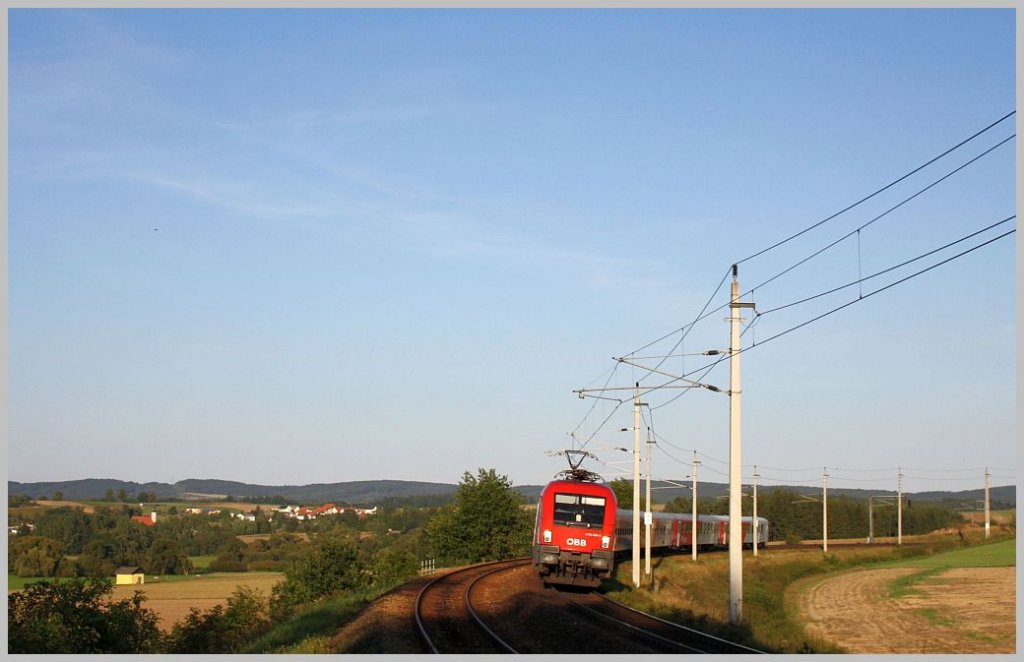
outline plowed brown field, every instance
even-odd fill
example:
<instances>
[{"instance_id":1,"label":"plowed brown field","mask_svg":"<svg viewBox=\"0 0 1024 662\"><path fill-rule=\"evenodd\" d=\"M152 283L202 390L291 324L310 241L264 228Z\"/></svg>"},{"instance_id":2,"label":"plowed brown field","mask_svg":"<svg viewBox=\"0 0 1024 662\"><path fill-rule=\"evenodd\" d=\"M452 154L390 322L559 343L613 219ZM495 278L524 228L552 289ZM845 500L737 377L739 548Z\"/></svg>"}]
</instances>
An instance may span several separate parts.
<instances>
[{"instance_id":1,"label":"plowed brown field","mask_svg":"<svg viewBox=\"0 0 1024 662\"><path fill-rule=\"evenodd\" d=\"M890 583L901 577L920 571L912 568L854 570L823 579L818 578L796 586L798 608L808 634L821 637L855 653L1015 653L1016 608L1014 567L962 568L947 570L914 584L912 594L896 598L889 597Z\"/></svg>"}]
</instances>

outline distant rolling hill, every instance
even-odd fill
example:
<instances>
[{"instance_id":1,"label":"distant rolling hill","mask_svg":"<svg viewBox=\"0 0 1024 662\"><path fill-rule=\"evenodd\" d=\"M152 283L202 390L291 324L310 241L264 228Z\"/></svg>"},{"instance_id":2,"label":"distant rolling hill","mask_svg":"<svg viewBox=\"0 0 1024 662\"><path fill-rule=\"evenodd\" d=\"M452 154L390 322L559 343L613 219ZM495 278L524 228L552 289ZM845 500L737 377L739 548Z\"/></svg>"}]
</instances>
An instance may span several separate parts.
<instances>
[{"instance_id":1,"label":"distant rolling hill","mask_svg":"<svg viewBox=\"0 0 1024 662\"><path fill-rule=\"evenodd\" d=\"M109 489L116 495L122 488L131 499L141 491L152 493L163 499L202 500L223 499L227 497L268 499L280 497L292 502L310 504L334 501L355 505L372 506L386 499L431 496L444 497L454 494L458 486L454 484L393 480L378 480L272 486L213 479L186 479L172 484L156 482L141 483L129 481L92 478L72 481L23 483L8 480L8 494L38 498L60 492L65 500L101 500ZM941 502L954 508L985 498L982 489L955 492L941 491L906 493L909 498L920 501ZM654 481L653 503L664 503L678 496L689 496L689 490L665 482ZM999 486L990 488L990 498L994 507L1015 507L1016 495L1015 486ZM865 499L873 495L896 495L894 490L837 489L829 489L829 496L848 496L855 499ZM728 484L707 482L697 486L702 499L728 495ZM820 495L820 487L794 486L761 486L760 493L766 494L774 490L785 489L798 494ZM539 497L543 485L514 486L530 503ZM677 481L675 485L688 484L688 481ZM744 492L749 491L749 485L744 485Z\"/></svg>"},{"instance_id":2,"label":"distant rolling hill","mask_svg":"<svg viewBox=\"0 0 1024 662\"><path fill-rule=\"evenodd\" d=\"M111 489L115 495L122 489L131 499L140 492L155 493L160 499L203 500L224 499L229 496L236 498L280 498L299 503L321 503L333 501L357 505L373 505L387 498L398 498L418 496L446 496L454 493L457 485L411 481L385 480L269 486L214 479L186 479L172 484L156 482L141 483L114 479L85 479L72 481L22 483L8 480L8 495L23 495L35 498L61 492L64 499L79 500L99 500Z\"/></svg>"}]
</instances>

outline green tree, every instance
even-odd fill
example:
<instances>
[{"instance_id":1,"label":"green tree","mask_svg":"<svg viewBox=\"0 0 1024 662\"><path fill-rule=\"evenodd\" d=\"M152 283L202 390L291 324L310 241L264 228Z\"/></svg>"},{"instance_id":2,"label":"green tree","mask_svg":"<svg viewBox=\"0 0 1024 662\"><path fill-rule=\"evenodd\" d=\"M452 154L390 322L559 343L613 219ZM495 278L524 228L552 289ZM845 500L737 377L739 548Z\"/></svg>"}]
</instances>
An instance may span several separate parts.
<instances>
[{"instance_id":1,"label":"green tree","mask_svg":"<svg viewBox=\"0 0 1024 662\"><path fill-rule=\"evenodd\" d=\"M625 478L618 478L611 481L609 485L615 494L618 508L629 510L633 508L633 481ZM645 511L646 505L646 499L643 487L641 487L640 502L640 509Z\"/></svg>"},{"instance_id":2,"label":"green tree","mask_svg":"<svg viewBox=\"0 0 1024 662\"><path fill-rule=\"evenodd\" d=\"M34 653L71 654L128 653L159 653L161 638L155 613L143 607L144 593L136 592L133 597L114 602L103 599L112 592L112 581L74 579L63 583L37 582L8 595L8 652L17 654Z\"/></svg>"},{"instance_id":3,"label":"green tree","mask_svg":"<svg viewBox=\"0 0 1024 662\"><path fill-rule=\"evenodd\" d=\"M351 537L335 532L318 535L303 557L286 568L284 581L274 586L271 598L277 612L285 613L296 607L316 601L323 597L343 592L365 588L369 583L369 578L358 558L358 547Z\"/></svg>"},{"instance_id":4,"label":"green tree","mask_svg":"<svg viewBox=\"0 0 1024 662\"><path fill-rule=\"evenodd\" d=\"M53 495L53 500L58 501L62 501L63 499L63 493L60 491L55 491Z\"/></svg>"},{"instance_id":5,"label":"green tree","mask_svg":"<svg viewBox=\"0 0 1024 662\"><path fill-rule=\"evenodd\" d=\"M615 494L618 508L627 510L632 509L633 503L633 481L622 478L618 478L610 481L609 486Z\"/></svg>"},{"instance_id":6,"label":"green tree","mask_svg":"<svg viewBox=\"0 0 1024 662\"><path fill-rule=\"evenodd\" d=\"M664 510L665 512L674 513L692 513L692 497L686 496L679 496L666 503Z\"/></svg>"},{"instance_id":7,"label":"green tree","mask_svg":"<svg viewBox=\"0 0 1024 662\"><path fill-rule=\"evenodd\" d=\"M117 547L112 537L107 532L95 537L86 544L78 560L83 572L88 576L97 577L111 577L118 566L122 565L117 557Z\"/></svg>"},{"instance_id":8,"label":"green tree","mask_svg":"<svg viewBox=\"0 0 1024 662\"><path fill-rule=\"evenodd\" d=\"M85 514L81 509L66 507L48 509L37 516L35 522L35 532L39 535L47 537L59 542L65 554L79 554L88 540L92 537L94 528L92 516Z\"/></svg>"},{"instance_id":9,"label":"green tree","mask_svg":"<svg viewBox=\"0 0 1024 662\"><path fill-rule=\"evenodd\" d=\"M114 501L114 492L112 488L107 488L105 492L103 500L110 502Z\"/></svg>"},{"instance_id":10,"label":"green tree","mask_svg":"<svg viewBox=\"0 0 1024 662\"><path fill-rule=\"evenodd\" d=\"M166 537L158 537L146 551L142 564L145 570L149 573L158 575L165 574L188 574L193 567L177 541Z\"/></svg>"},{"instance_id":11,"label":"green tree","mask_svg":"<svg viewBox=\"0 0 1024 662\"><path fill-rule=\"evenodd\" d=\"M521 507L523 498L511 489L511 483L505 475L499 476L494 469L485 470L480 468L476 477L466 471L450 506L441 509L426 523L425 530L434 554L445 563L470 563L516 557L528 554L532 519Z\"/></svg>"},{"instance_id":12,"label":"green tree","mask_svg":"<svg viewBox=\"0 0 1024 662\"><path fill-rule=\"evenodd\" d=\"M9 546L9 571L14 573L21 577L51 577L57 575L62 560L61 545L56 541L46 537L36 535L23 537L19 535Z\"/></svg>"},{"instance_id":13,"label":"green tree","mask_svg":"<svg viewBox=\"0 0 1024 662\"><path fill-rule=\"evenodd\" d=\"M125 490L122 488L117 491L117 500L123 503L127 501L127 495Z\"/></svg>"}]
</instances>

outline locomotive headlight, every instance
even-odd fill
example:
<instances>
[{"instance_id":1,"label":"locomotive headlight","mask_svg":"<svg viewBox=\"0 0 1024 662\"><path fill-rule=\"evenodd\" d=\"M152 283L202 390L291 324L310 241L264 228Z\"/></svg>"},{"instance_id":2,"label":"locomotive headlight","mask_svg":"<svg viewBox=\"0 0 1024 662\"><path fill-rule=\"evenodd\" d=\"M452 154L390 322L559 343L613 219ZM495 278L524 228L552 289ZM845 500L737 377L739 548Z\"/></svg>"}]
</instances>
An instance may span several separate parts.
<instances>
[{"instance_id":1,"label":"locomotive headlight","mask_svg":"<svg viewBox=\"0 0 1024 662\"><path fill-rule=\"evenodd\" d=\"M601 545L603 549L606 549L610 547L610 536L602 536L601 541Z\"/></svg>"},{"instance_id":2,"label":"locomotive headlight","mask_svg":"<svg viewBox=\"0 0 1024 662\"><path fill-rule=\"evenodd\" d=\"M544 530L543 533L543 542L548 543L552 542L552 532L549 530Z\"/></svg>"}]
</instances>

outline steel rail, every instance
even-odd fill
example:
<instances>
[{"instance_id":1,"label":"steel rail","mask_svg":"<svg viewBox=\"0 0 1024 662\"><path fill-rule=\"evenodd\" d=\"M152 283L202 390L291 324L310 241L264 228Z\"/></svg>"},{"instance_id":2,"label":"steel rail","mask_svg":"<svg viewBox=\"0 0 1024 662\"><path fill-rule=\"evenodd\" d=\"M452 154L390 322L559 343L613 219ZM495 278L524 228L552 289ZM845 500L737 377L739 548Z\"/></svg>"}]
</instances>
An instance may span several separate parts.
<instances>
[{"instance_id":1,"label":"steel rail","mask_svg":"<svg viewBox=\"0 0 1024 662\"><path fill-rule=\"evenodd\" d=\"M658 634L626 622L582 604L570 598L563 598L574 607L613 624L620 627L626 628L657 642L670 645L689 653L705 653L708 652L681 642L664 637Z\"/></svg>"},{"instance_id":2,"label":"steel rail","mask_svg":"<svg viewBox=\"0 0 1024 662\"><path fill-rule=\"evenodd\" d=\"M738 652L754 654L764 654L765 651L760 650L730 641L705 632L664 619L623 604L603 594L594 593L601 598L619 607L641 615L680 630L708 639L735 649L739 649Z\"/></svg>"},{"instance_id":3,"label":"steel rail","mask_svg":"<svg viewBox=\"0 0 1024 662\"><path fill-rule=\"evenodd\" d=\"M417 595L414 608L414 615L417 628L421 638L428 648L430 653L441 654L427 631L421 615L424 595L442 580L448 579L455 575L470 572L490 565L509 564L510 560L500 560L469 566L438 576L423 586ZM467 599L466 606L468 611L484 632L487 637L502 648L513 653L517 652L510 647L494 633L490 628L483 624L468 600L468 595L472 585L482 577L505 568L501 568L490 571L473 580L463 596ZM529 562L531 559L517 559L512 562L514 567Z\"/></svg>"},{"instance_id":4,"label":"steel rail","mask_svg":"<svg viewBox=\"0 0 1024 662\"><path fill-rule=\"evenodd\" d=\"M493 631L483 620L473 607L471 597L471 592L478 582L487 577L507 570L516 568L529 563L530 559L526 559L519 563L494 569L475 578L467 587L465 593L465 601L467 609L478 625L492 640L508 653L517 654L517 650L513 648Z\"/></svg>"}]
</instances>

